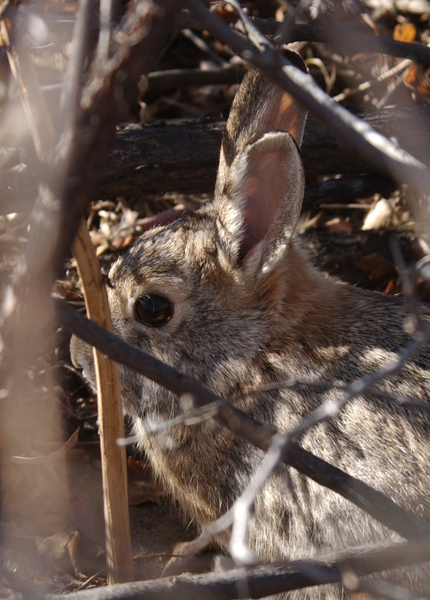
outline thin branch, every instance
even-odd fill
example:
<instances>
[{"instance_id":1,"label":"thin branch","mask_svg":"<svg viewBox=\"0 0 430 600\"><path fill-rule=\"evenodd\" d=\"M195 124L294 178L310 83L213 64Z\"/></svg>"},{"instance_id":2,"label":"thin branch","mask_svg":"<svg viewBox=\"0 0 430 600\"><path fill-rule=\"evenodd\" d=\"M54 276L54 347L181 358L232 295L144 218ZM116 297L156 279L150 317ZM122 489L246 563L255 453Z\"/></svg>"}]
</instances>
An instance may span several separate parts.
<instances>
[{"instance_id":1,"label":"thin branch","mask_svg":"<svg viewBox=\"0 0 430 600\"><path fill-rule=\"evenodd\" d=\"M213 67L207 70L197 69L176 69L152 72L147 76L148 88L147 92L154 93L160 93L180 87L214 85L230 85L236 83L240 83L245 73L245 69L234 65L226 65L219 67Z\"/></svg>"},{"instance_id":2,"label":"thin branch","mask_svg":"<svg viewBox=\"0 0 430 600\"><path fill-rule=\"evenodd\" d=\"M60 103L60 115L59 119L60 131L64 134L64 130L74 126L78 113L79 101L81 90L84 65L88 55L93 25L92 21L95 7L95 0L80 0L78 6L77 19L74 26L72 44L72 50L67 65L61 92Z\"/></svg>"},{"instance_id":3,"label":"thin branch","mask_svg":"<svg viewBox=\"0 0 430 600\"><path fill-rule=\"evenodd\" d=\"M230 4L236 11L240 20L236 23L236 27L243 33L244 33L251 43L261 52L262 52L268 49L268 40L265 36L261 35L257 28L253 26L251 21L248 19L243 11L241 6L237 0L225 0L226 4Z\"/></svg>"},{"instance_id":4,"label":"thin branch","mask_svg":"<svg viewBox=\"0 0 430 600\"><path fill-rule=\"evenodd\" d=\"M411 60L424 65L430 65L430 48L422 44L402 42L386 37L357 31L343 24L336 26L322 26L311 24L296 24L292 32L290 41L301 41L323 43L335 48L342 56L366 53L381 53ZM255 18L252 20L261 32L270 36L277 36L281 25L274 20ZM202 26L200 22L194 24Z\"/></svg>"},{"instance_id":5,"label":"thin branch","mask_svg":"<svg viewBox=\"0 0 430 600\"><path fill-rule=\"evenodd\" d=\"M373 86L403 72L407 68L411 65L411 60L406 59L381 75L373 79L364 82L354 88L348 88L338 95L333 97L334 102L340 102L350 97L358 94L369 89Z\"/></svg>"},{"instance_id":6,"label":"thin branch","mask_svg":"<svg viewBox=\"0 0 430 600\"><path fill-rule=\"evenodd\" d=\"M396 180L406 182L414 189L426 193L430 186L430 171L418 160L378 133L367 124L357 119L345 109L333 102L329 96L307 75L284 58L277 55L274 47L267 41L264 53L260 53L255 47L230 28L215 15L210 13L205 4L199 0L186 0L186 4L201 23L214 37L230 46L232 50L263 71L269 77L302 103L305 107L316 115L341 139L346 143L354 145L356 152L374 161L377 166L385 172L389 172ZM254 35L263 37L247 17L242 14L242 19L247 22L247 27L254 29Z\"/></svg>"},{"instance_id":7,"label":"thin branch","mask_svg":"<svg viewBox=\"0 0 430 600\"><path fill-rule=\"evenodd\" d=\"M202 406L214 402L221 402L215 421L255 446L266 452L271 446L276 430L273 425L259 423L230 404L224 403L222 399L194 379L165 364L153 357L133 347L79 314L62 301L55 298L54 302L59 321L62 326L88 343L95 346L110 358L145 376L179 396L186 393L192 395L195 406ZM401 508L383 494L294 444L290 444L284 452L283 462L322 485L338 493L365 511L386 526L407 539L417 538L430 534L430 525Z\"/></svg>"},{"instance_id":8,"label":"thin branch","mask_svg":"<svg viewBox=\"0 0 430 600\"><path fill-rule=\"evenodd\" d=\"M297 17L307 9L311 1L312 0L300 0L293 9L286 13L283 22L278 26L274 40L277 47L290 43L293 39L293 34Z\"/></svg>"},{"instance_id":9,"label":"thin branch","mask_svg":"<svg viewBox=\"0 0 430 600\"><path fill-rule=\"evenodd\" d=\"M239 399L261 396L263 393L285 389L295 390L304 387L312 389L325 390L329 389L348 392L349 386L327 381L309 381L293 377L287 380L277 381L241 392L226 399L208 403L203 406L190 408L193 403L192 397L188 394L183 394L179 399L181 407L184 413L160 424L146 427L144 434L151 436L166 432L170 429L179 425L189 426L203 423L215 417L221 405L234 402ZM411 406L418 407L422 410L430 410L430 404L423 401L419 401L408 396L401 396L382 390L378 390L378 394L383 398L403 406ZM118 444L126 446L141 442L141 433L116 440ZM354 205L355 208L368 210L367 205ZM365 397L370 393L370 389L361 394ZM346 205L336 205L336 208L344 208Z\"/></svg>"},{"instance_id":10,"label":"thin branch","mask_svg":"<svg viewBox=\"0 0 430 600\"><path fill-rule=\"evenodd\" d=\"M343 55L350 55L366 53L381 53L411 60L424 65L430 65L430 48L424 44L401 42L390 38L369 33L359 32L343 23L338 26L323 26L312 24L295 24L290 36L289 42L318 42L333 46ZM272 19L252 18L252 21L264 35L273 36L275 41L283 25ZM179 27L187 27L195 29L205 29L205 24L195 12L184 12L179 23ZM238 30L243 31L241 22Z\"/></svg>"},{"instance_id":11,"label":"thin branch","mask_svg":"<svg viewBox=\"0 0 430 600\"><path fill-rule=\"evenodd\" d=\"M233 600L238 597L239 586L246 585L250 597L259 598L314 586L342 582L346 573L353 573L360 577L430 560L430 544L426 542L403 543L382 544L371 548L356 548L345 552L324 556L319 559L292 561L288 563L275 563L250 569L235 569L225 572L214 572L202 575L183 575L150 581L143 581L81 591L64 595L50 594L45 596L45 600L165 600L166 596L179 600L188 600L192 598L204 598L208 600Z\"/></svg>"},{"instance_id":12,"label":"thin branch","mask_svg":"<svg viewBox=\"0 0 430 600\"><path fill-rule=\"evenodd\" d=\"M426 65L430 65L430 48L422 44L402 42L383 36L359 32L341 23L334 25L324 27L313 25L299 25L295 27L295 35L298 41L323 42L335 48L343 55L351 55L360 53L379 53L386 54L410 60Z\"/></svg>"}]
</instances>

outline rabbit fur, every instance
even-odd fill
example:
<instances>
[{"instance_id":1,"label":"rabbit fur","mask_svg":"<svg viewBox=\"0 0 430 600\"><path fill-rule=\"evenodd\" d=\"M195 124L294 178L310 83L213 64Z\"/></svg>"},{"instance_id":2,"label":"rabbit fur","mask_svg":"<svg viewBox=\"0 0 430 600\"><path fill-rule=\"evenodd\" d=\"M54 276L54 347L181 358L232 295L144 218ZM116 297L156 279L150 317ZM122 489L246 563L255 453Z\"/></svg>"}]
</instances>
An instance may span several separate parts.
<instances>
[{"instance_id":1,"label":"rabbit fur","mask_svg":"<svg viewBox=\"0 0 430 600\"><path fill-rule=\"evenodd\" d=\"M304 178L299 152L307 112L285 92L258 71L250 70L236 95L224 134L214 200L196 212L147 232L111 267L109 297L115 332L133 345L192 376L224 398L236 396L235 404L259 421L273 423L281 432L289 431L325 400L338 397L339 390L307 387L274 390L255 396L237 396L242 392L292 377L344 385L391 362L410 339L403 327L407 311L403 299L357 289L329 278L311 266L294 231L303 198ZM309 430L300 441L303 447L389 496L400 505L425 519L430 513L429 412L391 401L384 392L428 403L430 388L430 352L426 346L400 373L381 382L369 393L350 402L337 417ZM204 526L224 513L241 493L262 459L263 453L215 424L176 425L165 434L145 435L151 428L182 413L177 397L140 375L120 366L124 411L130 416L153 468L188 515ZM249 544L263 560L305 558L397 536L340 496L284 466L273 474L257 497L250 521ZM136 300L152 293L170 300L174 316L160 327L151 327L136 318ZM95 380L91 348L74 337L71 344L73 361L93 385ZM340 585L297 591L297 597L340 597ZM403 578L416 589L428 589L425 570L406 570ZM219 538L220 544L227 544L227 534Z\"/></svg>"}]
</instances>

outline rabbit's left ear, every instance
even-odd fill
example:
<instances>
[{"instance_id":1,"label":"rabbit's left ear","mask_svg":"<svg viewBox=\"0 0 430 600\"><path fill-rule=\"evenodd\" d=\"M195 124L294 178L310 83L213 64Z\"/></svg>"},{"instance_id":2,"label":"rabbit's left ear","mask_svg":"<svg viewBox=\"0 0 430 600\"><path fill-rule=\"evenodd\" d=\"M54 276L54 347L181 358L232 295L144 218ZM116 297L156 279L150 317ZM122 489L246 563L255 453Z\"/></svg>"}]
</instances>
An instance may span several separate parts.
<instances>
[{"instance_id":1,"label":"rabbit's left ear","mask_svg":"<svg viewBox=\"0 0 430 600\"><path fill-rule=\"evenodd\" d=\"M304 188L304 174L298 150L295 142L290 134L278 132L264 135L238 155L229 169L229 183L226 190L218 205L217 231L222 251L229 263L248 267L257 272L268 273L284 255L300 214Z\"/></svg>"},{"instance_id":2,"label":"rabbit's left ear","mask_svg":"<svg viewBox=\"0 0 430 600\"><path fill-rule=\"evenodd\" d=\"M304 176L298 149L302 140L307 114L306 109L286 92L268 79L260 71L252 70L246 76L235 98L229 117L223 139L215 192L215 208L218 212L217 229L220 253L232 267L239 265L266 272L272 269L286 251L300 213L304 187ZM291 53L290 59L294 59L302 69L306 69L300 57Z\"/></svg>"}]
</instances>

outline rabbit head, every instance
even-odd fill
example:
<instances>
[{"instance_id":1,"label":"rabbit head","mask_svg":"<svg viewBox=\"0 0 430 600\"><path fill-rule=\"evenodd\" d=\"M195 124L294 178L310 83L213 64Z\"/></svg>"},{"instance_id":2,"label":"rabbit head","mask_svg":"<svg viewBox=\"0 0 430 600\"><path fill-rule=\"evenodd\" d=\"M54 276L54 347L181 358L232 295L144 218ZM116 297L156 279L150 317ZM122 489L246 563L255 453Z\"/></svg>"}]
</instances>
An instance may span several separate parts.
<instances>
[{"instance_id":1,"label":"rabbit head","mask_svg":"<svg viewBox=\"0 0 430 600\"><path fill-rule=\"evenodd\" d=\"M272 344L302 318L311 301L308 290L317 287L318 276L309 268L303 268L303 258L294 239L294 229L300 212L304 187L304 177L298 147L301 143L307 112L288 94L258 71L252 69L245 78L233 103L223 139L214 200L193 214L183 216L170 224L152 229L141 236L128 252L113 265L110 274L109 297L115 332L131 344L152 354L163 361L195 377L218 393L225 395L262 380L257 360L262 347ZM145 422L173 417L178 411L177 399L145 378L121 367L125 410ZM71 342L73 361L82 367L87 380L94 381L92 355L89 347L75 339Z\"/></svg>"}]
</instances>

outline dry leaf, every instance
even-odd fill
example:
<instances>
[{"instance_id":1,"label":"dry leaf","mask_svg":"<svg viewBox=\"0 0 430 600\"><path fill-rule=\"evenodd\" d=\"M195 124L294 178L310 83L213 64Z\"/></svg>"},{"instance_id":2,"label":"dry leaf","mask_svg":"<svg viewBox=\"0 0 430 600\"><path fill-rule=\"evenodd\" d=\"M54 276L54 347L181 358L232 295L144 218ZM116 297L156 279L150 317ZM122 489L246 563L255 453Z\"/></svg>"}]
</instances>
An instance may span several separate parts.
<instances>
[{"instance_id":1,"label":"dry leaf","mask_svg":"<svg viewBox=\"0 0 430 600\"><path fill-rule=\"evenodd\" d=\"M393 211L392 207L388 200L382 198L372 205L371 209L370 209L365 218L362 226L362 230L373 230L388 227L391 222Z\"/></svg>"},{"instance_id":2,"label":"dry leaf","mask_svg":"<svg viewBox=\"0 0 430 600\"><path fill-rule=\"evenodd\" d=\"M416 30L415 26L411 23L404 23L400 24L397 24L394 29L393 36L394 40L404 42L410 43L414 41L416 36Z\"/></svg>"}]
</instances>

